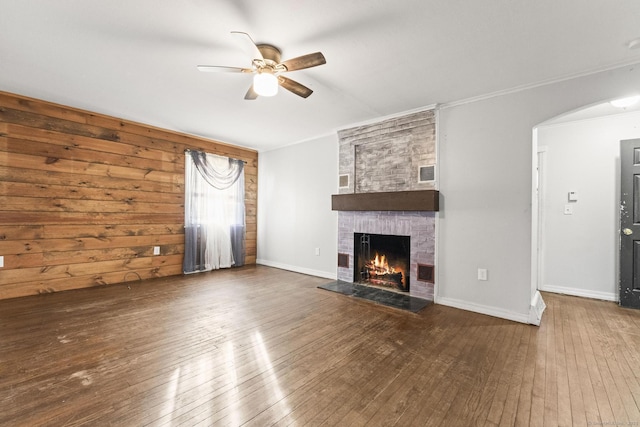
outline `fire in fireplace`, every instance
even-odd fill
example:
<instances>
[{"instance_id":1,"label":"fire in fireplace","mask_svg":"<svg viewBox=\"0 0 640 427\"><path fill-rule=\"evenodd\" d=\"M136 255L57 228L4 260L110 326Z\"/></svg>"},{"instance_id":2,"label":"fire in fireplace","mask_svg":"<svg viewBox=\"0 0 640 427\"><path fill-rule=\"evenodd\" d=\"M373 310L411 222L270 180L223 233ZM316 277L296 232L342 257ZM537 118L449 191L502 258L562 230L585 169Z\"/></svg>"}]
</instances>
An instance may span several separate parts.
<instances>
[{"instance_id":1,"label":"fire in fireplace","mask_svg":"<svg viewBox=\"0 0 640 427\"><path fill-rule=\"evenodd\" d=\"M409 292L410 286L409 274L410 268L410 237L406 236L354 233L354 282L381 287L404 292Z\"/></svg>"}]
</instances>

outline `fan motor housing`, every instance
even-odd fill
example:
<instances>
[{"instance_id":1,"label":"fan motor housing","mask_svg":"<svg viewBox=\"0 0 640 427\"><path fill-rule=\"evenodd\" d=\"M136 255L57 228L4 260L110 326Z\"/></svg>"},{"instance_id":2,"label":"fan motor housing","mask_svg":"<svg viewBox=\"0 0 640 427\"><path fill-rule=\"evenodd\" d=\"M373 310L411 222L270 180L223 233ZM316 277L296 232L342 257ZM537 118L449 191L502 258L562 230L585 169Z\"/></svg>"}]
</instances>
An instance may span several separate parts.
<instances>
[{"instance_id":1,"label":"fan motor housing","mask_svg":"<svg viewBox=\"0 0 640 427\"><path fill-rule=\"evenodd\" d=\"M276 64L279 64L281 61L281 51L273 45L267 44L258 44L257 47L263 56L264 59L272 61Z\"/></svg>"}]
</instances>

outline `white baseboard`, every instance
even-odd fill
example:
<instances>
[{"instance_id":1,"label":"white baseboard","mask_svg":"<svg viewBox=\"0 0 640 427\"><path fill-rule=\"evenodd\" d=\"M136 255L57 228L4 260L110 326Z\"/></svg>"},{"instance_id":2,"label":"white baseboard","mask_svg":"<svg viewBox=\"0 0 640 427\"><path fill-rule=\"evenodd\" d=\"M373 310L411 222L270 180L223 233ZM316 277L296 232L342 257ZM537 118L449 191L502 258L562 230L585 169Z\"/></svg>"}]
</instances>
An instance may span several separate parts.
<instances>
[{"instance_id":1,"label":"white baseboard","mask_svg":"<svg viewBox=\"0 0 640 427\"><path fill-rule=\"evenodd\" d=\"M443 297L437 297L437 304L439 304L487 315L514 321L527 324L529 323L529 313L518 313L493 307L481 305L465 301Z\"/></svg>"},{"instance_id":2,"label":"white baseboard","mask_svg":"<svg viewBox=\"0 0 640 427\"><path fill-rule=\"evenodd\" d=\"M529 323L538 326L540 325L543 313L546 308L546 304L545 304L541 294L538 290L536 290L531 304L529 318Z\"/></svg>"},{"instance_id":3,"label":"white baseboard","mask_svg":"<svg viewBox=\"0 0 640 427\"><path fill-rule=\"evenodd\" d=\"M568 295L602 300L609 301L618 302L618 295L614 293L587 290L568 287L557 286L549 285L543 285L539 290L541 291Z\"/></svg>"},{"instance_id":4,"label":"white baseboard","mask_svg":"<svg viewBox=\"0 0 640 427\"><path fill-rule=\"evenodd\" d=\"M302 267L279 263L266 260L262 259L257 259L255 264L263 265L267 266L300 273L313 276L325 278L332 280L337 280L337 272L328 272L310 269Z\"/></svg>"}]
</instances>

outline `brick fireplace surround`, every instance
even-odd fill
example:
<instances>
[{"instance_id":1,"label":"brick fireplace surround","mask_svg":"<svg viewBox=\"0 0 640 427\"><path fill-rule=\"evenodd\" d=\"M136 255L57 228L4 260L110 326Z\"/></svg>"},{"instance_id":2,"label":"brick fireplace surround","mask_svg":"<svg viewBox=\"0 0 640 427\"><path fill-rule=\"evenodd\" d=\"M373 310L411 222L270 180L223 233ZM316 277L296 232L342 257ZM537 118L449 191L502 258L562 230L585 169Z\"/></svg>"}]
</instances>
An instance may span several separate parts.
<instances>
[{"instance_id":1,"label":"brick fireplace surround","mask_svg":"<svg viewBox=\"0 0 640 427\"><path fill-rule=\"evenodd\" d=\"M436 181L418 182L419 168L425 166L435 166L436 159L435 144L435 110L427 110L369 125L339 131L339 166L340 182L349 184L340 188L339 194L412 191L435 189ZM435 283L418 279L417 264L435 266L435 212L421 211L340 211L338 215L338 252L349 256L349 268L338 267L337 276L340 281L353 282L354 233L402 235L411 237L410 256L410 296L433 300Z\"/></svg>"}]
</instances>

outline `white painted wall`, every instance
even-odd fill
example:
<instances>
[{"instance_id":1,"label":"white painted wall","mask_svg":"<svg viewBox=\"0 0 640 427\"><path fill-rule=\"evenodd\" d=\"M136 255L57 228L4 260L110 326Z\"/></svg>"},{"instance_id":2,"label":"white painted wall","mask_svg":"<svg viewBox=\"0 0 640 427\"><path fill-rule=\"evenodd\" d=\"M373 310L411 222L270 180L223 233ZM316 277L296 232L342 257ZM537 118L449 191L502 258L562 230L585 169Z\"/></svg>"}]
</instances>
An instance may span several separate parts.
<instances>
[{"instance_id":1,"label":"white painted wall","mask_svg":"<svg viewBox=\"0 0 640 427\"><path fill-rule=\"evenodd\" d=\"M541 123L566 112L636 92L640 86L640 67L631 66L454 105L443 105L439 115L439 183L442 200L438 223L436 302L443 304L523 322L528 322L532 293L532 201L532 129ZM330 194L337 192L338 138L328 137L260 154L258 217L258 257L261 262L300 271L336 273L336 257L337 215L330 211ZM477 268L488 268L488 281L477 281ZM316 245L323 249L320 259L313 256L313 249Z\"/></svg>"},{"instance_id":2,"label":"white painted wall","mask_svg":"<svg viewBox=\"0 0 640 427\"><path fill-rule=\"evenodd\" d=\"M336 134L259 154L257 263L332 279L336 279L337 267L337 212L331 211L331 195L338 193L338 139ZM320 248L320 256L315 255L315 248Z\"/></svg>"},{"instance_id":3,"label":"white painted wall","mask_svg":"<svg viewBox=\"0 0 640 427\"><path fill-rule=\"evenodd\" d=\"M544 271L541 290L617 301L619 224L620 168L620 140L640 137L640 112L630 113L538 127L538 145L547 147L545 166L545 187L543 239L543 261ZM568 191L577 191L578 202L568 202ZM564 215L565 204L573 208L573 215Z\"/></svg>"},{"instance_id":4,"label":"white painted wall","mask_svg":"<svg viewBox=\"0 0 640 427\"><path fill-rule=\"evenodd\" d=\"M438 248L438 294L436 302L444 304L524 322L528 321L531 301L532 219L531 203L532 181L532 129L537 125L560 114L603 101L636 92L640 86L640 67L624 67L618 69L575 78L459 105L443 106L439 119L439 181L443 202L439 223ZM488 282L477 281L477 268L488 268Z\"/></svg>"}]
</instances>

